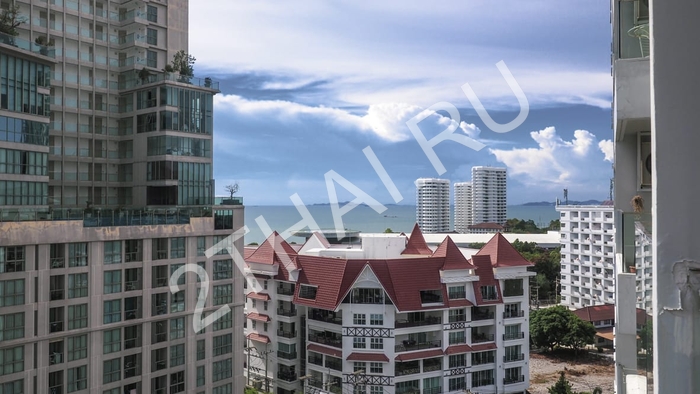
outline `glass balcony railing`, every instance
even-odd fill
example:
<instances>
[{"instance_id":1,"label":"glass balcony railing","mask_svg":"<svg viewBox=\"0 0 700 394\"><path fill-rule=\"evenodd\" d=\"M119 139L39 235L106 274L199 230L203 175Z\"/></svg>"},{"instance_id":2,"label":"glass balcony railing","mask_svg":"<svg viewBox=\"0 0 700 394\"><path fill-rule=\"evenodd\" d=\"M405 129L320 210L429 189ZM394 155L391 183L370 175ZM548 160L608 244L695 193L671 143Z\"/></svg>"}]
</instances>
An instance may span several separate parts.
<instances>
[{"instance_id":1,"label":"glass balcony railing","mask_svg":"<svg viewBox=\"0 0 700 394\"><path fill-rule=\"evenodd\" d=\"M617 37L617 57L621 59L644 58L650 56L649 25L649 11L647 7L642 0L630 1L623 1L619 0L616 2L618 8L616 25L618 30L615 33Z\"/></svg>"},{"instance_id":2,"label":"glass balcony railing","mask_svg":"<svg viewBox=\"0 0 700 394\"><path fill-rule=\"evenodd\" d=\"M212 211L210 207L194 206L190 207L177 207L158 209L112 209L54 208L6 208L0 209L0 222L37 221L83 221L83 227L122 226L155 225L189 224L191 218L212 216ZM80 173L64 173L65 179L77 180ZM64 202L70 202L68 198L64 198Z\"/></svg>"},{"instance_id":3,"label":"glass balcony railing","mask_svg":"<svg viewBox=\"0 0 700 394\"><path fill-rule=\"evenodd\" d=\"M0 44L4 44L12 46L38 54L52 58L55 58L55 50L53 47L43 46L22 38L16 36L12 36L4 33L0 33Z\"/></svg>"},{"instance_id":4,"label":"glass balcony railing","mask_svg":"<svg viewBox=\"0 0 700 394\"><path fill-rule=\"evenodd\" d=\"M219 90L219 82L215 81L210 78L200 78L196 77L182 76L176 73L153 73L146 79L142 79L135 76L119 83L119 89L129 89L147 84L166 81L178 82L200 87L211 88L209 89ZM146 59L141 59L142 62L138 64L145 64Z\"/></svg>"}]
</instances>

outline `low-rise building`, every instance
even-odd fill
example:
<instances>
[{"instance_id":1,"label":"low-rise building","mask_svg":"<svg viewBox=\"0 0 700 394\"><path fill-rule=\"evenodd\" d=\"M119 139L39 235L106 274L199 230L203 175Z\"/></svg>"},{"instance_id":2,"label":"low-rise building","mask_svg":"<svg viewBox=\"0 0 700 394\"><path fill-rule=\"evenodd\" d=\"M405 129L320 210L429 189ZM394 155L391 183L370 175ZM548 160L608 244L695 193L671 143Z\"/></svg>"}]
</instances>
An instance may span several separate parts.
<instances>
[{"instance_id":1,"label":"low-rise building","mask_svg":"<svg viewBox=\"0 0 700 394\"><path fill-rule=\"evenodd\" d=\"M307 392L344 392L386 394L463 392L467 390L506 393L524 393L529 386L528 289L523 283L532 275L526 268L532 265L518 253L502 235L496 233L484 247L468 259L449 236L434 250L429 247L417 225L409 237L403 234L363 234L359 245L331 245L319 234L315 234L301 247L289 245L275 232L256 249L246 251L247 300L245 333L248 337L246 371L252 383L257 379L262 388L282 394L303 390Z\"/></svg>"},{"instance_id":2,"label":"low-rise building","mask_svg":"<svg viewBox=\"0 0 700 394\"><path fill-rule=\"evenodd\" d=\"M583 320L592 323L596 331L596 341L595 345L599 347L613 347L614 339L615 317L615 304L607 304L581 308L573 311L573 313ZM637 308L636 313L636 321L637 331L640 331L651 318L644 309Z\"/></svg>"}]
</instances>

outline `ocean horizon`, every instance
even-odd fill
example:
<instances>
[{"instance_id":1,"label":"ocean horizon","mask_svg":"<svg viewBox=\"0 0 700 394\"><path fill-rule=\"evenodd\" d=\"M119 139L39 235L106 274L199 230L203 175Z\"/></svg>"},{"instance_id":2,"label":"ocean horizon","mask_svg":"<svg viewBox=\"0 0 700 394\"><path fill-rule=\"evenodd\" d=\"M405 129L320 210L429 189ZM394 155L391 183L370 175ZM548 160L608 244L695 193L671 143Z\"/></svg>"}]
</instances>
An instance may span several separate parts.
<instances>
[{"instance_id":1,"label":"ocean horizon","mask_svg":"<svg viewBox=\"0 0 700 394\"><path fill-rule=\"evenodd\" d=\"M387 210L378 214L374 209L364 205L357 206L342 217L344 229L355 230L364 233L382 233L389 227L392 231L410 233L416 221L416 210L415 205L406 205L386 204ZM300 221L301 217L295 206L259 205L255 206L246 206L244 222L250 232L244 236L244 244L256 243L260 244L265 238L255 219L262 216L273 231L281 232L285 231ZM547 227L551 221L560 218L554 206L535 206L513 205L507 207L507 219L515 218L523 220L532 220L540 227ZM311 215L321 229L330 229L335 228L330 205L326 204L307 205L307 208ZM291 237L286 241L291 242L302 243L305 239L298 237ZM450 228L453 228L454 211L451 206ZM295 228L296 231L303 228Z\"/></svg>"}]
</instances>

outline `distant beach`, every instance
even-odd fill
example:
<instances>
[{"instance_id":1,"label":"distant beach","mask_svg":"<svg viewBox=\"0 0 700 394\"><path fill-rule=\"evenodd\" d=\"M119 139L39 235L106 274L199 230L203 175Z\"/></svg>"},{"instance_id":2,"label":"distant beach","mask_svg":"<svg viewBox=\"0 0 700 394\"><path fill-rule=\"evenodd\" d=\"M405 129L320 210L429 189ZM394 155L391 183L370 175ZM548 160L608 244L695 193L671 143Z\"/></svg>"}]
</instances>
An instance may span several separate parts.
<instances>
[{"instance_id":1,"label":"distant beach","mask_svg":"<svg viewBox=\"0 0 700 394\"><path fill-rule=\"evenodd\" d=\"M369 207L360 205L342 217L344 228L360 231L364 233L373 233L382 232L389 227L395 232L410 232L415 223L415 206L405 205L388 205L387 210L379 214ZM260 244L264 240L264 236L255 219L262 215L272 230L280 232L284 231L302 219L295 206L245 206L245 223L250 231L244 238L245 245L254 242ZM548 226L551 220L555 220L559 218L554 206L535 206L515 205L507 207L507 217L525 220L532 220L540 227ZM323 229L330 229L334 227L330 205L312 205L307 207L319 227ZM300 243L305 240L292 237L287 241ZM454 217L451 213L451 222Z\"/></svg>"}]
</instances>

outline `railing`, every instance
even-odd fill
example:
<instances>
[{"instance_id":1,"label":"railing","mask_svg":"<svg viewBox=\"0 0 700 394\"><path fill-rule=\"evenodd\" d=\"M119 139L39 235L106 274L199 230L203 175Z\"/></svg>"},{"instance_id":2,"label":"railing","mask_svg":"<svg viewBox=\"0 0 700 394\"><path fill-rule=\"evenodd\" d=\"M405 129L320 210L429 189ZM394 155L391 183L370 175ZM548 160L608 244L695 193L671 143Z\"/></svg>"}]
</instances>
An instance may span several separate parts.
<instances>
[{"instance_id":1,"label":"railing","mask_svg":"<svg viewBox=\"0 0 700 394\"><path fill-rule=\"evenodd\" d=\"M55 58L55 50L53 47L45 46L40 45L18 37L9 35L4 33L0 33L0 44L4 44L12 46L38 54L52 58Z\"/></svg>"},{"instance_id":2,"label":"railing","mask_svg":"<svg viewBox=\"0 0 700 394\"><path fill-rule=\"evenodd\" d=\"M503 313L503 317L504 319L513 318L519 318L524 317L524 311L520 310L522 311L509 312L505 312Z\"/></svg>"},{"instance_id":3,"label":"railing","mask_svg":"<svg viewBox=\"0 0 700 394\"><path fill-rule=\"evenodd\" d=\"M416 387L406 387L404 388L396 388L395 393L398 394L420 394L420 389Z\"/></svg>"},{"instance_id":4,"label":"railing","mask_svg":"<svg viewBox=\"0 0 700 394\"><path fill-rule=\"evenodd\" d=\"M472 343L494 342L494 334L476 333L472 335Z\"/></svg>"},{"instance_id":5,"label":"railing","mask_svg":"<svg viewBox=\"0 0 700 394\"><path fill-rule=\"evenodd\" d=\"M523 361L524 359L524 354L521 353L521 354L514 356L508 357L510 356L504 356L503 359L505 363L510 362Z\"/></svg>"},{"instance_id":6,"label":"railing","mask_svg":"<svg viewBox=\"0 0 700 394\"><path fill-rule=\"evenodd\" d=\"M520 333L508 334L503 334L503 340L510 340L523 339L524 337L524 332L518 332Z\"/></svg>"},{"instance_id":7,"label":"railing","mask_svg":"<svg viewBox=\"0 0 700 394\"><path fill-rule=\"evenodd\" d=\"M477 312L473 310L472 313L472 321L478 321L485 320L494 319L496 313L492 312Z\"/></svg>"},{"instance_id":8,"label":"railing","mask_svg":"<svg viewBox=\"0 0 700 394\"><path fill-rule=\"evenodd\" d=\"M460 299L465 299L466 297L466 291L460 291L458 292L452 292L448 294L448 298L449 300Z\"/></svg>"},{"instance_id":9,"label":"railing","mask_svg":"<svg viewBox=\"0 0 700 394\"><path fill-rule=\"evenodd\" d=\"M309 334L309 341L331 346L339 348L342 348L342 340L340 339L333 338L329 338L322 336L311 334Z\"/></svg>"},{"instance_id":10,"label":"railing","mask_svg":"<svg viewBox=\"0 0 700 394\"><path fill-rule=\"evenodd\" d=\"M288 338L294 338L297 336L297 332L295 331L291 331L277 330L277 336Z\"/></svg>"},{"instance_id":11,"label":"railing","mask_svg":"<svg viewBox=\"0 0 700 394\"><path fill-rule=\"evenodd\" d=\"M340 359L335 359L328 356L326 356L325 365L326 368L328 368L339 371L342 371L342 360Z\"/></svg>"},{"instance_id":12,"label":"railing","mask_svg":"<svg viewBox=\"0 0 700 394\"><path fill-rule=\"evenodd\" d=\"M64 268L65 264L65 258L63 257L54 257L50 259L51 268Z\"/></svg>"},{"instance_id":13,"label":"railing","mask_svg":"<svg viewBox=\"0 0 700 394\"><path fill-rule=\"evenodd\" d=\"M277 314L280 316L284 316L291 317L297 316L297 310L295 309L286 309L278 308L277 310Z\"/></svg>"},{"instance_id":14,"label":"railing","mask_svg":"<svg viewBox=\"0 0 700 394\"><path fill-rule=\"evenodd\" d=\"M323 366L323 357L321 356L317 356L309 355L308 360L309 363L316 365Z\"/></svg>"},{"instance_id":15,"label":"railing","mask_svg":"<svg viewBox=\"0 0 700 394\"><path fill-rule=\"evenodd\" d=\"M428 363L429 362L424 361L423 364L423 372L429 372L439 370L443 369L442 368L442 363L441 361Z\"/></svg>"},{"instance_id":16,"label":"railing","mask_svg":"<svg viewBox=\"0 0 700 394\"><path fill-rule=\"evenodd\" d=\"M425 388L423 389L422 394L438 394L442 393L442 387L438 386L439 387Z\"/></svg>"},{"instance_id":17,"label":"railing","mask_svg":"<svg viewBox=\"0 0 700 394\"><path fill-rule=\"evenodd\" d=\"M214 81L210 78L202 78L185 76L175 73L164 73L153 73L147 78L142 79L137 77L131 78L119 83L119 89L129 89L147 84L166 81L177 82L195 86L207 88L215 90L219 90L219 81Z\"/></svg>"},{"instance_id":18,"label":"railing","mask_svg":"<svg viewBox=\"0 0 700 394\"><path fill-rule=\"evenodd\" d=\"M51 301L58 300L62 300L64 297L64 289L56 289L50 291L50 299Z\"/></svg>"},{"instance_id":19,"label":"railing","mask_svg":"<svg viewBox=\"0 0 700 394\"><path fill-rule=\"evenodd\" d=\"M503 379L504 384L506 385L524 382L524 375L520 375L519 377L508 377Z\"/></svg>"},{"instance_id":20,"label":"railing","mask_svg":"<svg viewBox=\"0 0 700 394\"><path fill-rule=\"evenodd\" d=\"M282 295L293 296L294 294L294 287L277 287L277 293L278 295Z\"/></svg>"},{"instance_id":21,"label":"railing","mask_svg":"<svg viewBox=\"0 0 700 394\"><path fill-rule=\"evenodd\" d=\"M403 340L401 345L395 345L395 352L400 352L420 350L429 349L441 348L442 346L441 340L436 340L424 342L419 343L413 340Z\"/></svg>"},{"instance_id":22,"label":"railing","mask_svg":"<svg viewBox=\"0 0 700 394\"><path fill-rule=\"evenodd\" d=\"M442 318L438 316L428 316L421 320L415 320L411 321L407 320L397 320L395 323L395 328L400 328L415 327L428 325L441 324Z\"/></svg>"},{"instance_id":23,"label":"railing","mask_svg":"<svg viewBox=\"0 0 700 394\"><path fill-rule=\"evenodd\" d=\"M504 291L503 296L506 297L523 296L524 294L524 290L523 288L515 289L508 289L507 287Z\"/></svg>"},{"instance_id":24,"label":"railing","mask_svg":"<svg viewBox=\"0 0 700 394\"><path fill-rule=\"evenodd\" d=\"M400 367L397 365L395 369L396 376L402 376L421 373L420 372L420 368L419 366L409 367ZM398 394L398 389L397 392Z\"/></svg>"},{"instance_id":25,"label":"railing","mask_svg":"<svg viewBox=\"0 0 700 394\"><path fill-rule=\"evenodd\" d=\"M192 217L212 217L212 210L210 206L193 206L190 207L154 208L132 209L105 209L97 208L93 209L75 208L20 208L0 209L0 222L43 221L74 221L83 220L83 227L124 226L155 225L189 224Z\"/></svg>"},{"instance_id":26,"label":"railing","mask_svg":"<svg viewBox=\"0 0 700 394\"><path fill-rule=\"evenodd\" d=\"M309 313L309 318L313 320L325 322L335 324L342 325L342 316L333 315L329 315L323 314L317 311L311 311L313 312Z\"/></svg>"},{"instance_id":27,"label":"railing","mask_svg":"<svg viewBox=\"0 0 700 394\"><path fill-rule=\"evenodd\" d=\"M278 350L277 353L278 358L292 360L297 358L297 353L296 351L292 352L290 352Z\"/></svg>"},{"instance_id":28,"label":"railing","mask_svg":"<svg viewBox=\"0 0 700 394\"><path fill-rule=\"evenodd\" d=\"M278 379L283 380L288 382L292 382L297 380L297 377L296 373L284 372L279 372L278 375Z\"/></svg>"},{"instance_id":29,"label":"railing","mask_svg":"<svg viewBox=\"0 0 700 394\"><path fill-rule=\"evenodd\" d=\"M478 387L492 385L494 384L494 379L492 378L488 378L490 379L476 379L472 380L472 387Z\"/></svg>"}]
</instances>

